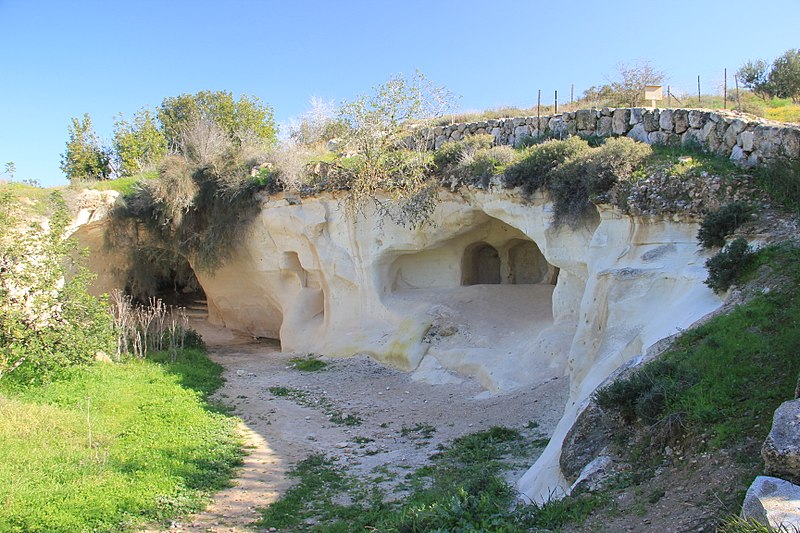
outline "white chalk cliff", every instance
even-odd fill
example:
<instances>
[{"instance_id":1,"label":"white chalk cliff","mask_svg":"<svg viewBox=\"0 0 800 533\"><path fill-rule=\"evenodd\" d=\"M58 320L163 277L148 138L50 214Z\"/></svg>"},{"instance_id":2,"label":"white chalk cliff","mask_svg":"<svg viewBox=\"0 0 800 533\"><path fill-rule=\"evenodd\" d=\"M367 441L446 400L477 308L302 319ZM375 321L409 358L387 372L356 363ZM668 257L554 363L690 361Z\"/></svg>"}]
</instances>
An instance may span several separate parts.
<instances>
[{"instance_id":1,"label":"white chalk cliff","mask_svg":"<svg viewBox=\"0 0 800 533\"><path fill-rule=\"evenodd\" d=\"M342 356L364 353L430 381L454 379L445 369L477 378L490 391L499 392L567 375L570 380L570 397L563 417L543 455L520 480L518 488L528 499L540 501L567 488L558 466L561 444L583 405L598 385L620 366L642 355L657 341L687 327L720 306L722 300L704 285L706 253L696 244L697 225L663 218L626 216L606 207L577 228L552 226L551 204L540 194L527 203L517 191L465 189L458 193L442 192L432 223L411 231L369 213L355 221L346 218L337 198L328 194L290 202L281 195L267 198L245 241L238 243L233 258L213 274L196 272L207 297L211 322L260 337L279 338L283 350ZM95 222L75 234L95 251L93 262L108 274L112 259L104 260L97 241L98 227ZM106 290L115 283L107 277L98 286Z\"/></svg>"}]
</instances>

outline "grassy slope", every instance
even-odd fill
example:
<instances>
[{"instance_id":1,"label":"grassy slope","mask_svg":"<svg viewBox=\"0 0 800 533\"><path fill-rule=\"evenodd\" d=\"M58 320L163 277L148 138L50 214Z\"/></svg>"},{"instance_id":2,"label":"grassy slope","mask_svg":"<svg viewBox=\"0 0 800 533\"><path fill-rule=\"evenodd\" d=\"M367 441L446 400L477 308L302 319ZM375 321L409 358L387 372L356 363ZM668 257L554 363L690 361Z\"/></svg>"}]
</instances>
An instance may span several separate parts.
<instances>
[{"instance_id":1,"label":"grassy slope","mask_svg":"<svg viewBox=\"0 0 800 533\"><path fill-rule=\"evenodd\" d=\"M132 361L122 364L102 364L74 371L61 381L22 393L0 395L0 502L0 531L110 531L147 520L159 520L201 507L206 493L224 487L242 456L233 418L214 412L203 398L221 384L220 367L210 362L201 351L186 351L175 364L158 364L151 361Z\"/></svg>"}]
</instances>

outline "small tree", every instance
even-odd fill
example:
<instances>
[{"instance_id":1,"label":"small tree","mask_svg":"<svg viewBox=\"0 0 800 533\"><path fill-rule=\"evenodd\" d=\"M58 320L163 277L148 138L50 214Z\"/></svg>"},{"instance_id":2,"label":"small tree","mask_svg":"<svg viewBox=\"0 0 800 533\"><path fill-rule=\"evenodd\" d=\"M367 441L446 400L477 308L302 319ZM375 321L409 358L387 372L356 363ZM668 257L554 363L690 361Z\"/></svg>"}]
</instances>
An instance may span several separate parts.
<instances>
[{"instance_id":1,"label":"small tree","mask_svg":"<svg viewBox=\"0 0 800 533\"><path fill-rule=\"evenodd\" d=\"M154 115L149 109L141 109L134 116L132 123L127 122L121 114L114 125L114 138L113 143L120 176L128 176L138 174L147 168L156 165L166 154L166 141L163 133L159 128Z\"/></svg>"},{"instance_id":2,"label":"small tree","mask_svg":"<svg viewBox=\"0 0 800 533\"><path fill-rule=\"evenodd\" d=\"M428 161L426 151L434 120L447 112L452 105L453 95L445 89L434 85L418 71L411 80L401 76L393 77L375 90L374 94L360 97L342 107L338 116L347 127L343 135L344 151L353 155L349 165L338 165L338 169L345 177L349 193L346 200L348 213L361 212L369 200L374 201L381 212L396 222L413 226L426 221L435 206L436 184L427 179ZM388 194L389 199L381 199L379 192Z\"/></svg>"},{"instance_id":3,"label":"small tree","mask_svg":"<svg viewBox=\"0 0 800 533\"><path fill-rule=\"evenodd\" d=\"M617 65L618 80L612 82L610 88L616 105L621 105L633 107L641 106L644 102L644 91L646 86L651 85L661 85L665 78L665 74L657 69L648 61L641 61L632 65L621 63Z\"/></svg>"},{"instance_id":4,"label":"small tree","mask_svg":"<svg viewBox=\"0 0 800 533\"><path fill-rule=\"evenodd\" d=\"M68 129L69 139L66 146L66 150L62 157L60 168L70 180L83 180L92 179L103 180L111 178L111 151L101 145L93 129L90 116L86 112L82 119L72 118Z\"/></svg>"},{"instance_id":5,"label":"small tree","mask_svg":"<svg viewBox=\"0 0 800 533\"><path fill-rule=\"evenodd\" d=\"M749 89L764 100L772 96L772 89L768 79L767 63L763 60L752 60L745 63L736 73L737 78L744 88Z\"/></svg>"},{"instance_id":6,"label":"small tree","mask_svg":"<svg viewBox=\"0 0 800 533\"><path fill-rule=\"evenodd\" d=\"M793 102L797 103L800 98L800 49L790 49L774 61L768 78L770 86L776 97L783 98L791 98Z\"/></svg>"}]
</instances>

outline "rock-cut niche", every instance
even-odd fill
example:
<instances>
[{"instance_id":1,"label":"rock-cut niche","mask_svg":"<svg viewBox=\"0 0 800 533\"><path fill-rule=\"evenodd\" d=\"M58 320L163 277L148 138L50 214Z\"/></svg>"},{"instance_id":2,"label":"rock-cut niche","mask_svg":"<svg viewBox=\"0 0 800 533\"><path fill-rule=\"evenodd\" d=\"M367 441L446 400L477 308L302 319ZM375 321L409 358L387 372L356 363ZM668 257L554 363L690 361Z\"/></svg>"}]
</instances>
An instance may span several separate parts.
<instances>
[{"instance_id":1,"label":"rock-cut niche","mask_svg":"<svg viewBox=\"0 0 800 533\"><path fill-rule=\"evenodd\" d=\"M473 243L465 248L462 260L462 285L497 284L555 284L557 279L557 269L548 263L534 241L520 239L513 239L497 248L485 242Z\"/></svg>"}]
</instances>

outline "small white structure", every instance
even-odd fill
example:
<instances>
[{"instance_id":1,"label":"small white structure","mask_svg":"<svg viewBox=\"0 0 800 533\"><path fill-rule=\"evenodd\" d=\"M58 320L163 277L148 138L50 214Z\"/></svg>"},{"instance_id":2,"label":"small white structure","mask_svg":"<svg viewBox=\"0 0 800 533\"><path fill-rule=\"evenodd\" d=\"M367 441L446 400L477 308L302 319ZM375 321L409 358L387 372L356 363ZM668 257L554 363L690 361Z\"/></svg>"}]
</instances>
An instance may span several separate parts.
<instances>
[{"instance_id":1,"label":"small white structure","mask_svg":"<svg viewBox=\"0 0 800 533\"><path fill-rule=\"evenodd\" d=\"M648 86L645 86L645 100L650 101L650 107L656 107L656 101L663 101L663 86L659 85L652 85Z\"/></svg>"}]
</instances>

